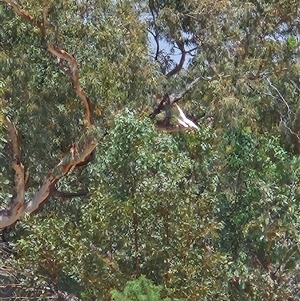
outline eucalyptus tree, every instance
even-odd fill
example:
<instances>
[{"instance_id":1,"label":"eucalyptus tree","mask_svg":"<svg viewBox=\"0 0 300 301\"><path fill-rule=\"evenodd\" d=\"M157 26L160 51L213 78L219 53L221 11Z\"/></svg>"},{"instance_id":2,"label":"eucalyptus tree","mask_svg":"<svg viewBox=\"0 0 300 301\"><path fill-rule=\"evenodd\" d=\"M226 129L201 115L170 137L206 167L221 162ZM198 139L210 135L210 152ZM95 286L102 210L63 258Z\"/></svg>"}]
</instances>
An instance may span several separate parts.
<instances>
[{"instance_id":1,"label":"eucalyptus tree","mask_svg":"<svg viewBox=\"0 0 300 301\"><path fill-rule=\"evenodd\" d=\"M298 104L300 91L299 72L299 4L297 0L281 1L171 1L27 1L2 0L0 4L1 25L0 32L1 59L0 90L2 123L1 138L1 205L0 222L3 238L1 273L7 276L4 282L12 284L3 294L13 296L66 296L66 290L86 300L109 300L111 288L121 290L128 279L144 274L165 288L164 294L175 299L198 300L277 300L296 299L299 274L299 226L298 157L299 149ZM190 123L195 130L181 131Z\"/></svg>"}]
</instances>

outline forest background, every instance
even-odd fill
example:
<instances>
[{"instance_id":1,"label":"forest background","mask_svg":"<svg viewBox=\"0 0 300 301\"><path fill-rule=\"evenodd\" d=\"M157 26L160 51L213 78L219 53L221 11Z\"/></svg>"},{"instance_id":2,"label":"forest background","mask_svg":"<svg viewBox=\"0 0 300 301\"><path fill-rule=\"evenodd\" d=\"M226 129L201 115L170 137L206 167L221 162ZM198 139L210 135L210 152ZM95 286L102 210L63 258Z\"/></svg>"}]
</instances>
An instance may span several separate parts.
<instances>
[{"instance_id":1,"label":"forest background","mask_svg":"<svg viewBox=\"0 0 300 301\"><path fill-rule=\"evenodd\" d=\"M219 0L154 0L146 1L124 0L63 0L25 1L1 0L0 5L0 78L1 121L0 144L0 224L2 239L0 243L0 300L111 300L112 289L115 300L283 300L300 300L300 186L300 4L298 0ZM179 127L177 104L200 129Z\"/></svg>"}]
</instances>

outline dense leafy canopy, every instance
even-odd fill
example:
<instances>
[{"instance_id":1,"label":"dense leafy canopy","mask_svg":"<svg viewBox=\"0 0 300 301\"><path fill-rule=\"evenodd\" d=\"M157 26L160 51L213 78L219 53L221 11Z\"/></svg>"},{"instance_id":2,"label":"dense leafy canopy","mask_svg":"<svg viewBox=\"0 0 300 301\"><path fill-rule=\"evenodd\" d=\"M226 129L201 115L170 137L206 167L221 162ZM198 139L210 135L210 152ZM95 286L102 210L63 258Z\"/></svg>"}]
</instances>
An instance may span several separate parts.
<instances>
[{"instance_id":1,"label":"dense leafy canopy","mask_svg":"<svg viewBox=\"0 0 300 301\"><path fill-rule=\"evenodd\" d=\"M116 300L254 300L298 300L300 280L300 157L300 5L298 0L251 1L227 0L218 1L198 0L135 1L81 0L17 1L24 14L19 15L12 0L1 0L0 6L0 79L1 120L8 116L17 129L22 163L29 176L25 196L29 201L51 171L88 130L85 126L83 105L67 72L67 64L49 52L49 43L68 53L78 64L80 84L90 99L95 134L99 140L90 162L69 171L56 184L59 191L82 192L83 197L68 198L52 195L38 214L25 216L20 222L1 230L3 240L0 244L0 298L67 298L86 300L111 300L111 291ZM153 110L157 98L166 93L179 93L196 79L200 79L177 103L198 121L201 130L168 132L158 130L149 116ZM0 208L6 208L15 194L12 152L6 124L2 121L0 135Z\"/></svg>"}]
</instances>

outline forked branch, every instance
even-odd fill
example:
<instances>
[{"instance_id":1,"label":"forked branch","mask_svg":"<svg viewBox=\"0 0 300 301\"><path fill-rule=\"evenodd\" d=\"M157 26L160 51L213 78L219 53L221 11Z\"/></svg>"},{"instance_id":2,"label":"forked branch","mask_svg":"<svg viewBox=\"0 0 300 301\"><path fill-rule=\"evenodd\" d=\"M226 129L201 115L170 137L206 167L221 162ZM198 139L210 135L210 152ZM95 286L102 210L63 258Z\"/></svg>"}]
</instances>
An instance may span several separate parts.
<instances>
[{"instance_id":1,"label":"forked branch","mask_svg":"<svg viewBox=\"0 0 300 301\"><path fill-rule=\"evenodd\" d=\"M168 93L165 93L161 100L155 107L153 111L149 116L149 117L153 119L154 118L163 111L164 111L167 105L173 105L183 98L186 94L195 88L200 79L199 77L198 77L189 84L187 85L185 89L178 93L169 95Z\"/></svg>"},{"instance_id":2,"label":"forked branch","mask_svg":"<svg viewBox=\"0 0 300 301\"><path fill-rule=\"evenodd\" d=\"M63 69L64 73L70 77L74 91L83 104L84 110L84 124L86 128L85 132L76 144L76 149L72 148L68 154L61 160L45 178L42 185L29 201L25 203L25 188L26 176L24 173L24 168L21 162L17 131L14 125L7 116L4 119L4 124L8 132L9 142L11 149L12 164L15 174L14 181L15 193L9 205L6 209L0 211L0 229L6 228L14 223L27 213L32 213L40 210L42 205L52 196L55 191L55 184L64 176L73 170L76 166L80 165L87 164L97 144L97 133L92 125L91 110L90 102L87 94L80 84L78 66L76 59L67 52L47 41L47 51L57 57L60 65L62 61L66 61L68 66ZM31 16L28 12L21 8L17 2L12 0L3 0L10 5L17 14L32 24L40 29L42 35L46 40L46 32L47 4L45 0L42 10L42 21L39 21ZM72 194L77 197L79 194Z\"/></svg>"},{"instance_id":3,"label":"forked branch","mask_svg":"<svg viewBox=\"0 0 300 301\"><path fill-rule=\"evenodd\" d=\"M25 203L24 200L24 170L22 170L21 164L18 165L15 179L17 178L18 182L15 181L17 193L15 197L12 200L9 208L0 211L0 229L5 228L13 224L27 213L32 213L38 211L44 203L48 200L52 193L58 180L64 176L72 170L78 165L86 161L97 145L97 136L91 131L82 136L78 143L78 151L75 157L71 152L64 157L59 164L56 165L53 169L46 177L43 183L39 189L31 199L31 200Z\"/></svg>"}]
</instances>

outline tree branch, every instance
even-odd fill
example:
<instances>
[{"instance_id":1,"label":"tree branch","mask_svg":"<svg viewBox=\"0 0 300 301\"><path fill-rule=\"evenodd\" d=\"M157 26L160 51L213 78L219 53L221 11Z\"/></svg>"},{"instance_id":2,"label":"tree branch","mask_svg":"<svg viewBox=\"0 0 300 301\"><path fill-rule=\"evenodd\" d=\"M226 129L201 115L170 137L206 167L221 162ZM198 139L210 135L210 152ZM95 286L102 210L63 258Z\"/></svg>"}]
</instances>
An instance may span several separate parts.
<instances>
[{"instance_id":1,"label":"tree branch","mask_svg":"<svg viewBox=\"0 0 300 301\"><path fill-rule=\"evenodd\" d=\"M153 37L155 41L156 45L155 61L159 60L158 59L159 53L160 51L159 36L158 30L156 22L156 17L158 13L153 0L149 0L149 8L152 16L154 31L155 29L155 35L153 32L149 31L149 32Z\"/></svg>"},{"instance_id":2,"label":"tree branch","mask_svg":"<svg viewBox=\"0 0 300 301\"><path fill-rule=\"evenodd\" d=\"M152 31L148 30L147 30L153 37L156 44L156 49L154 59L155 61L159 61L158 60L160 49L159 38L158 34L154 34Z\"/></svg>"},{"instance_id":3,"label":"tree branch","mask_svg":"<svg viewBox=\"0 0 300 301\"><path fill-rule=\"evenodd\" d=\"M69 75L71 79L73 86L75 92L79 98L82 102L84 107L84 122L85 126L90 127L92 123L91 118L91 106L90 101L85 90L84 90L80 84L79 79L78 65L76 59L66 51L60 49L49 42L47 44L47 50L54 55L60 60L64 60L68 62L70 66L70 72L65 72L65 74Z\"/></svg>"},{"instance_id":4,"label":"tree branch","mask_svg":"<svg viewBox=\"0 0 300 301\"><path fill-rule=\"evenodd\" d=\"M182 68L184 64L186 56L186 52L184 46L184 42L182 41L177 40L176 43L181 52L181 57L179 63L180 64L177 64L175 68L170 71L166 76L168 78L169 78L179 72Z\"/></svg>"},{"instance_id":5,"label":"tree branch","mask_svg":"<svg viewBox=\"0 0 300 301\"><path fill-rule=\"evenodd\" d=\"M14 178L15 193L9 208L8 211L12 211L16 207L16 211L24 205L25 197L25 178L24 167L22 163L21 164L20 151L18 137L17 129L8 117L4 117L3 121L6 128L8 132L9 142L11 151L12 165L15 173Z\"/></svg>"},{"instance_id":6,"label":"tree branch","mask_svg":"<svg viewBox=\"0 0 300 301\"><path fill-rule=\"evenodd\" d=\"M42 185L29 202L24 203L24 199L17 195L13 200L9 209L7 209L0 211L0 229L5 228L13 224L27 213L32 213L38 211L41 207L48 199L51 195L57 181L68 173L72 171L77 165L83 162L88 158L95 148L97 144L97 139L95 133L92 131L86 134L79 140L78 145L78 152L76 156L71 153L67 154L54 168L46 177Z\"/></svg>"},{"instance_id":7,"label":"tree branch","mask_svg":"<svg viewBox=\"0 0 300 301\"><path fill-rule=\"evenodd\" d=\"M85 91L80 84L79 79L79 75L77 62L75 58L67 52L58 48L52 44L48 40L47 45L47 50L54 55L60 60L64 60L68 62L70 66L70 74L65 69L64 73L70 76L73 86L74 90L76 94L82 102L84 107L84 123L87 128L92 125L91 118L91 108L90 101ZM42 14L43 18L43 22L38 21L34 18L27 12L21 8L19 4L13 0L3 0L12 7L17 14L36 26L40 29L43 36L46 34L46 19L47 9L45 5L43 7Z\"/></svg>"},{"instance_id":8,"label":"tree branch","mask_svg":"<svg viewBox=\"0 0 300 301\"><path fill-rule=\"evenodd\" d=\"M59 191L54 185L54 187L51 193L51 197L53 197L65 199L73 198L78 197L82 197L87 196L88 192L89 191L75 192L71 192Z\"/></svg>"},{"instance_id":9,"label":"tree branch","mask_svg":"<svg viewBox=\"0 0 300 301\"><path fill-rule=\"evenodd\" d=\"M36 26L43 32L44 30L43 25L44 27L43 23L38 21L34 18L27 12L20 7L20 6L16 1L12 0L4 0L4 2L5 2L11 6L17 14L25 19L31 23Z\"/></svg>"},{"instance_id":10,"label":"tree branch","mask_svg":"<svg viewBox=\"0 0 300 301\"><path fill-rule=\"evenodd\" d=\"M169 95L168 93L165 93L162 98L158 105L156 106L151 114L149 114L149 117L153 119L159 114L163 111L166 110L166 106L174 105L176 103L181 99L196 86L197 82L198 83L200 79L199 77L194 80L183 90L179 93L177 94L173 94Z\"/></svg>"},{"instance_id":11,"label":"tree branch","mask_svg":"<svg viewBox=\"0 0 300 301\"><path fill-rule=\"evenodd\" d=\"M181 99L189 92L194 89L197 83L199 82L200 78L198 77L189 84L187 86L184 90L177 94L172 95L171 98L171 103L173 104L177 102Z\"/></svg>"},{"instance_id":12,"label":"tree branch","mask_svg":"<svg viewBox=\"0 0 300 301\"><path fill-rule=\"evenodd\" d=\"M8 131L9 141L11 145L12 153L12 163L15 174L14 178L16 193L10 203L8 208L0 211L0 229L5 228L13 224L27 213L32 213L40 210L42 205L51 197L51 193L55 190L55 185L58 180L73 170L76 166L86 164L89 160L97 144L97 133L92 125L91 116L91 107L89 99L86 92L80 85L78 67L76 59L66 51L60 49L47 41L47 50L58 58L59 61L64 60L69 64L69 67L64 69L64 73L70 77L74 90L76 94L82 102L84 107L84 124L86 128L85 134L80 138L78 142L74 143L70 151L53 169L46 177L43 183L37 192L33 196L30 201L25 202L25 181L24 168L20 161L20 153L18 141L17 131L15 127L8 117L4 118L4 123ZM43 21L39 22L26 11L22 9L18 3L12 0L3 0L12 7L15 12L29 22L40 29L44 38L46 38L46 21L47 13L46 0L44 3L42 14Z\"/></svg>"}]
</instances>

